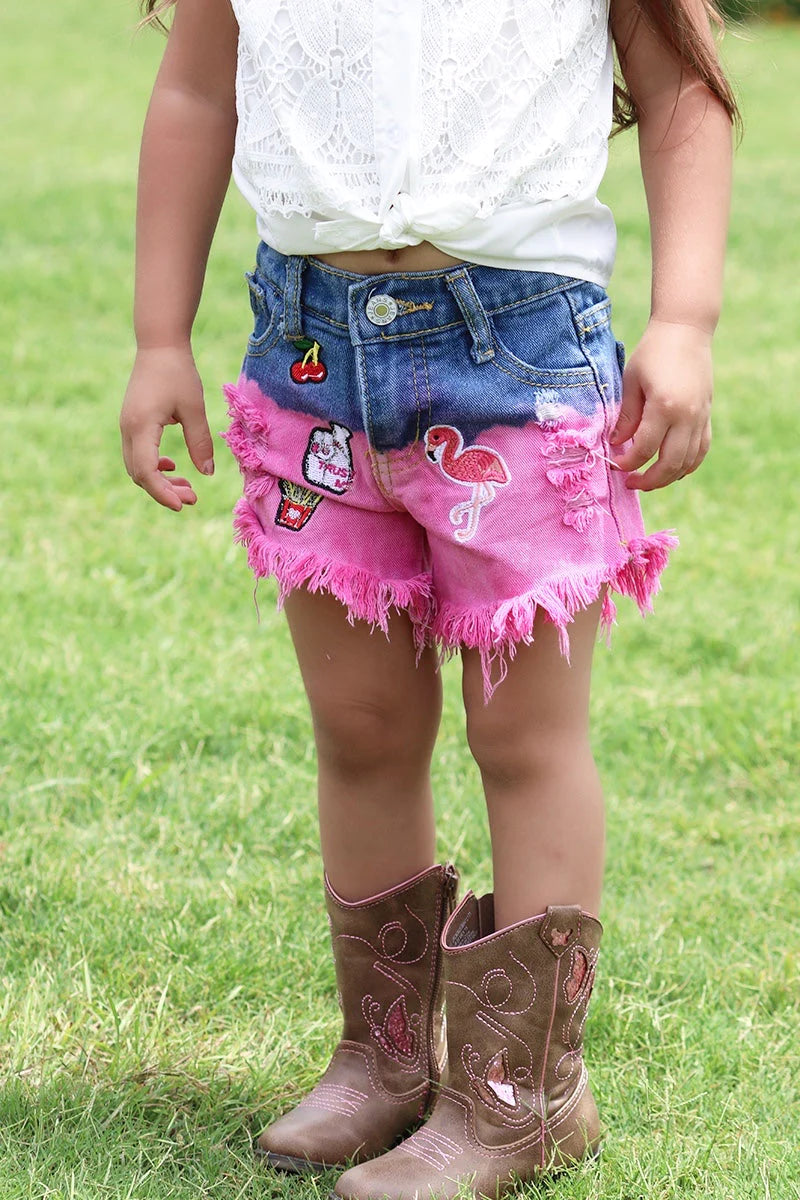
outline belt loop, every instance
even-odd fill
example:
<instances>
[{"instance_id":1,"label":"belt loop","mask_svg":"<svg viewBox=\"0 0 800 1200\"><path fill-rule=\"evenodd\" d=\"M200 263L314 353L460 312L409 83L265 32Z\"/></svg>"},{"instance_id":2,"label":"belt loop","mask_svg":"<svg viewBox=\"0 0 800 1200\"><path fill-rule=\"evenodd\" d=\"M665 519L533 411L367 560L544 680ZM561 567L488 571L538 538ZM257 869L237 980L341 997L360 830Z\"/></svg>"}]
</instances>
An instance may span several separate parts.
<instances>
[{"instance_id":1,"label":"belt loop","mask_svg":"<svg viewBox=\"0 0 800 1200\"><path fill-rule=\"evenodd\" d=\"M471 335L473 344L470 348L470 355L476 363L483 363L493 358L495 353L487 314L476 291L468 268L463 269L445 277L445 282L452 292L461 311Z\"/></svg>"},{"instance_id":2,"label":"belt loop","mask_svg":"<svg viewBox=\"0 0 800 1200\"><path fill-rule=\"evenodd\" d=\"M287 255L284 303L285 312L284 317L285 326L284 335L285 340L293 341L303 337L301 306L302 276L306 263L306 257L299 255Z\"/></svg>"}]
</instances>

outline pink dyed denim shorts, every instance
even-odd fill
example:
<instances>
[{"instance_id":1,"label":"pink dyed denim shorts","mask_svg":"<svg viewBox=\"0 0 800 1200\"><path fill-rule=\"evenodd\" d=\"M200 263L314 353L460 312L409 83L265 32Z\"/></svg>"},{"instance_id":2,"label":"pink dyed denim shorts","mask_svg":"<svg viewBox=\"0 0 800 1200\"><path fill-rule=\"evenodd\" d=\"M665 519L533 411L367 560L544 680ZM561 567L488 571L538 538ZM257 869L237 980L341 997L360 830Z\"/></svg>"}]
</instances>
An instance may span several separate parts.
<instances>
[{"instance_id":1,"label":"pink dyed denim shorts","mask_svg":"<svg viewBox=\"0 0 800 1200\"><path fill-rule=\"evenodd\" d=\"M238 382L225 387L231 421L224 436L239 463L245 484L233 523L256 577L275 575L281 601L292 588L329 591L343 603L350 620L362 619L385 630L391 608L409 613L419 649L432 642L445 652L468 646L481 651L487 697L519 642L530 642L537 610L558 628L563 654L569 654L568 627L575 613L603 595L602 624L608 631L616 613L611 593L628 594L646 612L675 539L668 531L645 537L637 493L624 487L624 475L610 468L608 439L621 403L622 348L611 333L609 296L595 283L557 275L467 264L430 271L362 275L336 269L311 256L285 256L261 242L249 285L254 324Z\"/></svg>"}]
</instances>

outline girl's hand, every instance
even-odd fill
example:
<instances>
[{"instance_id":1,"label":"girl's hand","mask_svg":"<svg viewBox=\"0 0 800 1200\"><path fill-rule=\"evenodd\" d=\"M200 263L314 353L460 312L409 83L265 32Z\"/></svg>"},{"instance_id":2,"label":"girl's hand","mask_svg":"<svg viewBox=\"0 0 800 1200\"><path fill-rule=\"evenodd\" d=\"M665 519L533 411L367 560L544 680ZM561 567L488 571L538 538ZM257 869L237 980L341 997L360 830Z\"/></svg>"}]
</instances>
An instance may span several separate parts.
<instances>
[{"instance_id":1,"label":"girl's hand","mask_svg":"<svg viewBox=\"0 0 800 1200\"><path fill-rule=\"evenodd\" d=\"M169 424L181 423L190 458L201 474L210 475L214 473L213 444L205 413L202 385L189 347L168 346L138 350L120 416L120 426L125 465L130 477L159 503L178 512L186 504L196 504L197 497L189 481L181 477L167 478L164 472L175 470L175 464L171 459L161 456L159 450L164 427Z\"/></svg>"},{"instance_id":2,"label":"girl's hand","mask_svg":"<svg viewBox=\"0 0 800 1200\"><path fill-rule=\"evenodd\" d=\"M632 473L625 481L628 488L648 491L662 487L695 471L708 452L711 436L710 412L712 391L711 334L702 328L688 324L651 320L624 371L622 408L610 440L614 461L618 469ZM657 461L641 474L637 472L657 454ZM623 449L622 444L631 438L633 442Z\"/></svg>"}]
</instances>

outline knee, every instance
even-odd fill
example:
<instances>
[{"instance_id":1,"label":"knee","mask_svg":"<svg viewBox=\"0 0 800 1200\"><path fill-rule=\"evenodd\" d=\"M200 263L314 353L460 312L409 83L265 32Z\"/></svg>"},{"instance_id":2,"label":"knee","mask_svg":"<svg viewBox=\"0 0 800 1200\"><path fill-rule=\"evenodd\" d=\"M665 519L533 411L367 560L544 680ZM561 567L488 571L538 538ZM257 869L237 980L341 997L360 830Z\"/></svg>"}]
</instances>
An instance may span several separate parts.
<instances>
[{"instance_id":1,"label":"knee","mask_svg":"<svg viewBox=\"0 0 800 1200\"><path fill-rule=\"evenodd\" d=\"M343 696L334 694L310 699L318 754L328 769L345 778L350 775L361 777L366 773L401 769L430 756L435 736L435 716L407 710L391 696L375 693Z\"/></svg>"},{"instance_id":2,"label":"knee","mask_svg":"<svg viewBox=\"0 0 800 1200\"><path fill-rule=\"evenodd\" d=\"M483 778L501 786L508 786L538 778L546 778L571 769L573 765L591 755L587 729L582 722L538 721L528 713L510 712L490 706L481 709L477 707L467 712L467 735L469 747Z\"/></svg>"}]
</instances>

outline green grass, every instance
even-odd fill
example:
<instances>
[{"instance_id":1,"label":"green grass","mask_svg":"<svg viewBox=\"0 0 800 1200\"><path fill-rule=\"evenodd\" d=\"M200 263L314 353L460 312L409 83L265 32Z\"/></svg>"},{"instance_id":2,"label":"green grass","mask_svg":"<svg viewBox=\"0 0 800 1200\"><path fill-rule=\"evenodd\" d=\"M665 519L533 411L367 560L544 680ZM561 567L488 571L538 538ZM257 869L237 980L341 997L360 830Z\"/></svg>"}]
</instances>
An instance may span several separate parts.
<instances>
[{"instance_id":1,"label":"green grass","mask_svg":"<svg viewBox=\"0 0 800 1200\"><path fill-rule=\"evenodd\" d=\"M200 504L178 516L157 508L123 475L116 422L132 351L129 321L136 142L162 41L151 33L133 37L134 6L34 0L3 15L0 61L8 101L4 108L0 280L3 398L0 825L0 1200L99 1200L324 1196L328 1185L275 1180L250 1162L249 1137L314 1082L337 1034L337 1009L323 913L314 811L314 760L304 696L271 585L260 587L261 625L256 624L244 554L230 544L230 508L240 489L237 471L220 442L216 478L199 482ZM564 1200L783 1199L800 1196L798 1113L800 986L797 678L798 674L797 380L800 375L797 186L799 30L756 30L726 46L748 123L738 162L726 310L718 337L715 448L698 476L646 499L649 528L678 527L683 540L648 623L624 606L612 653L597 652L593 738L609 801L605 961L589 1026L589 1061L609 1136L603 1164L525 1192ZM248 312L242 274L256 247L251 214L232 194L219 229L195 340L214 431L226 425L219 385L237 374ZM486 828L477 774L465 751L456 664L450 664L435 775L442 855L454 852L471 886L490 884ZM620 258L612 291L618 335L633 343L647 315L647 237L632 138L617 141L605 191L619 218ZM185 469L179 434L170 429L168 443Z\"/></svg>"}]
</instances>

